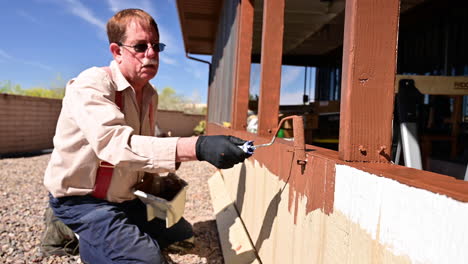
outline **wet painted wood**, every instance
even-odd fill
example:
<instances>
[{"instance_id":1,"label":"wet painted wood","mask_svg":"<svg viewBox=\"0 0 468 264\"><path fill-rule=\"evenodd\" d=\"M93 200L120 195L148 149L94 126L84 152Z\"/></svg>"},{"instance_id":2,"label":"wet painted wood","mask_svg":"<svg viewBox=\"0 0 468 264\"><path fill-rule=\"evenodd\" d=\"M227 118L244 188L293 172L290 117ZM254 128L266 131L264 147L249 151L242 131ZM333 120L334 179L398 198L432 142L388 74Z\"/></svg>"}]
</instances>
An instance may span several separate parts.
<instances>
[{"instance_id":1,"label":"wet painted wood","mask_svg":"<svg viewBox=\"0 0 468 264\"><path fill-rule=\"evenodd\" d=\"M263 17L261 63L260 95L259 102L259 117L258 134L264 136L271 136L275 129L278 123L279 102L280 94L282 54L283 44L284 18L284 12L285 0L264 0Z\"/></svg>"},{"instance_id":2,"label":"wet painted wood","mask_svg":"<svg viewBox=\"0 0 468 264\"><path fill-rule=\"evenodd\" d=\"M339 153L340 159L347 161L380 162L389 162L391 153L393 105L394 101L394 86L396 67L396 54L399 10L399 0L348 0L346 4L343 56L343 62Z\"/></svg>"},{"instance_id":3,"label":"wet painted wood","mask_svg":"<svg viewBox=\"0 0 468 264\"><path fill-rule=\"evenodd\" d=\"M253 1L249 0L244 0L240 1L239 10L240 8L239 22L239 35L237 45L237 65L235 75L235 80L233 96L232 128L238 130L246 130L246 123L249 97L250 75L253 28L254 10Z\"/></svg>"}]
</instances>

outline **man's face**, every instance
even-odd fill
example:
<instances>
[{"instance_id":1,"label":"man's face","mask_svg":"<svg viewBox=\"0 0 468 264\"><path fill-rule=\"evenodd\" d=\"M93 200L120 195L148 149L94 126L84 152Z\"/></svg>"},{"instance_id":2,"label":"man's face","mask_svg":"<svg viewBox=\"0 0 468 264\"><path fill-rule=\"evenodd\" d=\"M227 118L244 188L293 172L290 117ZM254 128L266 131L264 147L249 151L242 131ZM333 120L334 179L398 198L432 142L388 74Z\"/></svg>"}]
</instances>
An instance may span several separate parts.
<instances>
[{"instance_id":1,"label":"man's face","mask_svg":"<svg viewBox=\"0 0 468 264\"><path fill-rule=\"evenodd\" d=\"M159 36L154 28L148 29L141 26L139 22L133 21L127 25L126 35L127 39L121 43L126 46L121 46L121 57L118 61L121 72L132 85L141 86L146 84L157 74L159 62L159 53L151 48L150 44L145 52L136 52L133 48L128 46L133 46L138 44L159 43Z\"/></svg>"}]
</instances>

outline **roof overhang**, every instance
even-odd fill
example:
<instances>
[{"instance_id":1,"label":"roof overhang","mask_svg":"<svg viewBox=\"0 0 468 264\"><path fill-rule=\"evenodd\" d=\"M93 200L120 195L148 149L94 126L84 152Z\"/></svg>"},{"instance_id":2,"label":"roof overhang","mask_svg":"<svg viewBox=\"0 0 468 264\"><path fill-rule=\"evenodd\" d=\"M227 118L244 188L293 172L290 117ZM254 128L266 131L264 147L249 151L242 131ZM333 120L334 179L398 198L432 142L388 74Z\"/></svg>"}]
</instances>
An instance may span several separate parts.
<instances>
[{"instance_id":1,"label":"roof overhang","mask_svg":"<svg viewBox=\"0 0 468 264\"><path fill-rule=\"evenodd\" d=\"M209 55L213 53L218 21L221 8L223 1L218 0L177 0L177 6L179 17L184 43L186 53Z\"/></svg>"},{"instance_id":2,"label":"roof overhang","mask_svg":"<svg viewBox=\"0 0 468 264\"><path fill-rule=\"evenodd\" d=\"M283 62L287 64L306 65L306 60L300 58L319 58L313 61L337 60L337 49L341 48L343 41L345 0L286 0L285 5L283 47ZM209 55L213 53L221 7L224 1L216 0L177 0L177 4L186 53ZM263 0L255 0L252 54L253 63L260 58L261 47ZM426 0L401 0L401 12L403 13Z\"/></svg>"}]
</instances>

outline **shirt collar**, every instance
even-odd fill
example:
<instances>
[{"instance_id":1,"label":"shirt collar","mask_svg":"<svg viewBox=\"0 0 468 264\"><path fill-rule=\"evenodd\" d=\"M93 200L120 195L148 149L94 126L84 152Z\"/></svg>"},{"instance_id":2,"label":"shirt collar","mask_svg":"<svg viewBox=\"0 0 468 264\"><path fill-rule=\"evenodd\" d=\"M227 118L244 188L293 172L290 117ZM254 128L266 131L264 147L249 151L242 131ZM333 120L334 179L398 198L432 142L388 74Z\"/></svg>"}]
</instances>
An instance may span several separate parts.
<instances>
[{"instance_id":1,"label":"shirt collar","mask_svg":"<svg viewBox=\"0 0 468 264\"><path fill-rule=\"evenodd\" d=\"M118 91L122 91L126 89L132 87L133 90L133 88L121 72L116 61L114 60L110 62L110 67L112 74L114 83L116 84L117 90ZM146 90L150 92L152 96L155 92L156 92L154 87L149 83L143 87L144 94Z\"/></svg>"}]
</instances>

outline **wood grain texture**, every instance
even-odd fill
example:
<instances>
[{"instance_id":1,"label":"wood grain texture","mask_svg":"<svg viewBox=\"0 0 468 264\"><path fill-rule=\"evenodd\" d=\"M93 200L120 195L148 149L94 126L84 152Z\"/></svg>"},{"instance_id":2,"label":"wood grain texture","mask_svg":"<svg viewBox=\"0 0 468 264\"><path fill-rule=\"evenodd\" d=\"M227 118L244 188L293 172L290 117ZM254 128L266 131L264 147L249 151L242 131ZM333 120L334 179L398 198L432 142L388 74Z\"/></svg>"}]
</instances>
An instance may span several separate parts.
<instances>
[{"instance_id":1,"label":"wood grain texture","mask_svg":"<svg viewBox=\"0 0 468 264\"><path fill-rule=\"evenodd\" d=\"M263 16L261 70L260 88L259 111L259 120L258 131L259 135L271 135L275 129L278 123L279 100L280 94L282 54L283 44L284 18L284 10L285 0L264 0Z\"/></svg>"},{"instance_id":2,"label":"wood grain texture","mask_svg":"<svg viewBox=\"0 0 468 264\"><path fill-rule=\"evenodd\" d=\"M396 68L396 58L399 6L399 0L349 0L346 5L345 26L343 53L342 93L341 104L340 135L339 158L346 161L389 162L390 157L394 91L394 83Z\"/></svg>"},{"instance_id":3,"label":"wood grain texture","mask_svg":"<svg viewBox=\"0 0 468 264\"><path fill-rule=\"evenodd\" d=\"M232 102L233 106L232 111L232 128L238 130L245 130L246 124L248 106L250 79L251 57L253 30L254 8L253 4L251 0L240 1L239 29L238 28L239 35L237 45L237 60L235 72L235 81Z\"/></svg>"}]
</instances>

